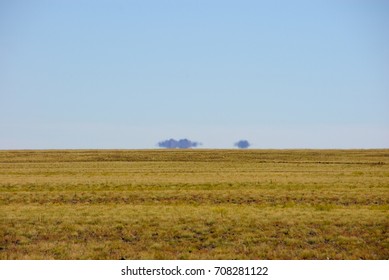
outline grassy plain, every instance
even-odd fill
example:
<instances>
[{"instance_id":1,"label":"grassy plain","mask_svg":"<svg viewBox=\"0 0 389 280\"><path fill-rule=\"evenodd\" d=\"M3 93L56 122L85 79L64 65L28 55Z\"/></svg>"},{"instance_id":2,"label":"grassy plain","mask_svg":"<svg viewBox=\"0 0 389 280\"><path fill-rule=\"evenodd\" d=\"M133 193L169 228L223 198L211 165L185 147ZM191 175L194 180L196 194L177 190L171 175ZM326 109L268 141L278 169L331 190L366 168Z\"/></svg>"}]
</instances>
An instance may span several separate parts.
<instances>
[{"instance_id":1,"label":"grassy plain","mask_svg":"<svg viewBox=\"0 0 389 280\"><path fill-rule=\"evenodd\" d=\"M33 151L0 151L0 259L389 259L389 150L138 150L65 150Z\"/></svg>"}]
</instances>

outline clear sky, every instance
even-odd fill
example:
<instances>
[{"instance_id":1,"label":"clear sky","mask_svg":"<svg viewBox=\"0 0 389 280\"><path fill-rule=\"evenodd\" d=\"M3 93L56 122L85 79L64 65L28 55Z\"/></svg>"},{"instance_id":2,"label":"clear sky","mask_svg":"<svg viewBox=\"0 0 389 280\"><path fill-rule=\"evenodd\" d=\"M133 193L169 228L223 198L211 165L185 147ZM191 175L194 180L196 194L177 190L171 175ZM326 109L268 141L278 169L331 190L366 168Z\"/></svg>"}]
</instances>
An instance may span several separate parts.
<instances>
[{"instance_id":1,"label":"clear sky","mask_svg":"<svg viewBox=\"0 0 389 280\"><path fill-rule=\"evenodd\" d=\"M0 149L105 148L155 148L159 141L170 138L186 138L203 143L202 148L233 148L233 143L243 138L249 140L253 148L389 148L389 1L381 0L270 1L156 0L123 1L70 0L56 1L0 0Z\"/></svg>"}]
</instances>

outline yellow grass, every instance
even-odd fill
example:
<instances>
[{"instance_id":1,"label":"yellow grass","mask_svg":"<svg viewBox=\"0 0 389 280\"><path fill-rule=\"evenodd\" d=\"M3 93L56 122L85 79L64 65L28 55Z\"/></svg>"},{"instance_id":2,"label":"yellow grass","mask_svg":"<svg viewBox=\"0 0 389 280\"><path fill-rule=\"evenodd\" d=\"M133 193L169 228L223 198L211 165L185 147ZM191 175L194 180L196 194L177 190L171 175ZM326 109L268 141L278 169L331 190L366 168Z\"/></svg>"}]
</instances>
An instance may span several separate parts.
<instances>
[{"instance_id":1,"label":"yellow grass","mask_svg":"<svg viewBox=\"0 0 389 280\"><path fill-rule=\"evenodd\" d=\"M155 150L55 150L51 151L0 151L0 259L389 259L389 150Z\"/></svg>"}]
</instances>

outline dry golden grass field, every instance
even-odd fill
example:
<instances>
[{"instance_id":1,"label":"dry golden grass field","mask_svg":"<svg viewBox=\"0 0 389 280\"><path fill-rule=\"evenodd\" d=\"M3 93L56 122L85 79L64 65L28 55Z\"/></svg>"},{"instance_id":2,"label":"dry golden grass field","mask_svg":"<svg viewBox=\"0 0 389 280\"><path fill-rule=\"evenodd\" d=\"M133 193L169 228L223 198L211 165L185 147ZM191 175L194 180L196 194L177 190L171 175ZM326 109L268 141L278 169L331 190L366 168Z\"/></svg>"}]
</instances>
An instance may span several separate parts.
<instances>
[{"instance_id":1,"label":"dry golden grass field","mask_svg":"<svg viewBox=\"0 0 389 280\"><path fill-rule=\"evenodd\" d=\"M33 151L0 151L0 259L389 259L389 150L65 150Z\"/></svg>"}]
</instances>

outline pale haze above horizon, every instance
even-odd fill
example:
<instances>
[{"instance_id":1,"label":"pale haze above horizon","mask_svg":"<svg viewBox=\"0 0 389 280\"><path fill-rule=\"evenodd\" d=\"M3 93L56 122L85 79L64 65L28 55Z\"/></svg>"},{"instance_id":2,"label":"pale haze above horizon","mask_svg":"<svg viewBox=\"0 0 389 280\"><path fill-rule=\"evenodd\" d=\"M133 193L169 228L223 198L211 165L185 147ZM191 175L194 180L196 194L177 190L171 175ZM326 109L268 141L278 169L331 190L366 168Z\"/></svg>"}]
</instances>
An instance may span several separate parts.
<instances>
[{"instance_id":1,"label":"pale haze above horizon","mask_svg":"<svg viewBox=\"0 0 389 280\"><path fill-rule=\"evenodd\" d=\"M341 0L317 1L215 1L209 0L187 1L118 1L54 1L0 0L0 149L141 149L158 148L157 143L170 138L181 139L185 138L201 143L200 148L234 148L234 144L243 138L251 143L250 148L346 148L389 148L389 1L380 0L362 1Z\"/></svg>"}]
</instances>

